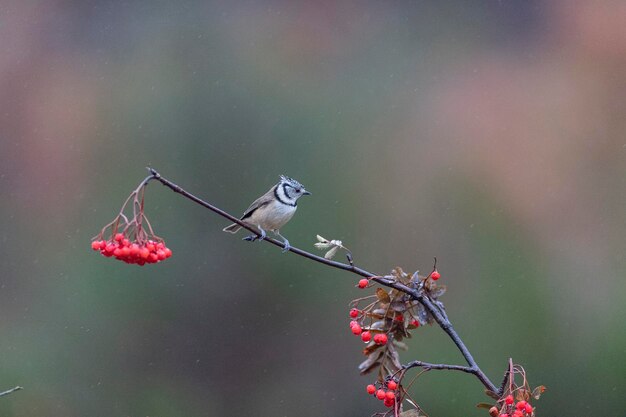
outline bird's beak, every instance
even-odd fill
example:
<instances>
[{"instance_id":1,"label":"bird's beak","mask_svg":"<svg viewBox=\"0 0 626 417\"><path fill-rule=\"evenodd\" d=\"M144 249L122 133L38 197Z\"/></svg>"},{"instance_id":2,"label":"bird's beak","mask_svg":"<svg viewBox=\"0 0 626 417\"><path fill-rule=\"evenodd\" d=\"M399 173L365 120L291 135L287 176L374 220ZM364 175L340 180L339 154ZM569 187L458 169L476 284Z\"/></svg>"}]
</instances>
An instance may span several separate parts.
<instances>
[{"instance_id":1,"label":"bird's beak","mask_svg":"<svg viewBox=\"0 0 626 417\"><path fill-rule=\"evenodd\" d=\"M303 195L311 195L311 193L305 190L303 193Z\"/></svg>"}]
</instances>

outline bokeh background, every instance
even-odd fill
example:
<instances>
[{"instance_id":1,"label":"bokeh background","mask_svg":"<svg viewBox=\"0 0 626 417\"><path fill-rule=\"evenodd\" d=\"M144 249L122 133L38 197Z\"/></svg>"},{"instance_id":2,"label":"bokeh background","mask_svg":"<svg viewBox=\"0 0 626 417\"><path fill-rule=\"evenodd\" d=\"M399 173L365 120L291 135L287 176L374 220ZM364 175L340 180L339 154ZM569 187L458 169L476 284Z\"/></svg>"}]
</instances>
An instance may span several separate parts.
<instances>
[{"instance_id":1,"label":"bokeh background","mask_svg":"<svg viewBox=\"0 0 626 417\"><path fill-rule=\"evenodd\" d=\"M357 277L220 232L227 222L155 183L147 187L147 215L175 255L164 263L142 268L103 258L89 250L89 239L109 222L150 165L189 190L238 215L284 173L300 180L312 193L283 231L293 245L312 250L316 234L344 241L364 268L383 273L396 266L428 272L436 255L448 292L444 297L452 321L486 373L499 382L509 357L525 366L532 385L547 384L548 392L537 404L540 416L622 415L626 406L626 259L626 2L540 1L363 2L221 1L15 1L0 3L0 389L23 385L25 390L0 399L1 416L369 416L382 406L363 391L372 378L358 375L362 344L347 331L348 301L364 294L354 287ZM431 373L420 377L412 392L431 416L485 416L474 404L487 399L480 384L467 374ZM462 358L439 328L420 329L402 360L462 363Z\"/></svg>"}]
</instances>

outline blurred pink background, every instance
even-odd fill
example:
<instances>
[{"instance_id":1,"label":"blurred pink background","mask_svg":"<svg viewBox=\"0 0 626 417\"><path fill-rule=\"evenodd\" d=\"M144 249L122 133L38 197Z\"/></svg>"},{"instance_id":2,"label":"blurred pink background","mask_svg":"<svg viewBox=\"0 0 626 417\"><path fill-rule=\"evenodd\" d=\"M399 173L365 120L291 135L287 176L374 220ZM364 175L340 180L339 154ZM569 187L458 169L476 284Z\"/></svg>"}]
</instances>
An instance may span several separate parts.
<instances>
[{"instance_id":1,"label":"blurred pink background","mask_svg":"<svg viewBox=\"0 0 626 417\"><path fill-rule=\"evenodd\" d=\"M0 327L0 389L22 384L27 389L0 400L2 416L372 415L380 406L362 393L369 379L357 374L361 346L346 331L347 302L361 295L353 287L355 278L222 234L223 222L156 185L149 187L147 213L176 256L152 268L130 268L89 253L89 239L112 217L151 164L179 184L236 214L284 173L295 177L314 193L284 231L294 245L310 250L316 234L342 240L354 253L358 265L382 273L399 264L407 270L428 270L436 255L449 293L444 297L451 319L486 372L499 381L509 356L526 367L532 385L547 384L549 392L537 403L538 415L621 413L626 405L624 389L626 210L626 3L621 1L562 1L404 2L127 2L9 1L0 6L0 214L0 311L5 320ZM466 375L429 374L416 384L417 396L429 415L487 415L473 406L486 399L479 384ZM402 359L460 363L461 358L435 327L416 339Z\"/></svg>"}]
</instances>

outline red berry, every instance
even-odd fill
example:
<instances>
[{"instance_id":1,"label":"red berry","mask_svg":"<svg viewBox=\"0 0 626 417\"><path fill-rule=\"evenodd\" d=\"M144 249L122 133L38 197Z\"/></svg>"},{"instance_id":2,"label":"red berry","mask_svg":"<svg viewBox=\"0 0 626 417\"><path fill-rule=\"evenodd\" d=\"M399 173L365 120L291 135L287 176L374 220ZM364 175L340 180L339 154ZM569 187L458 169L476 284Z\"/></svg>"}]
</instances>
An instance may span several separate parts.
<instances>
[{"instance_id":1,"label":"red berry","mask_svg":"<svg viewBox=\"0 0 626 417\"><path fill-rule=\"evenodd\" d=\"M121 255L121 249L118 247L114 249L113 255L116 257L120 257Z\"/></svg>"},{"instance_id":2,"label":"red berry","mask_svg":"<svg viewBox=\"0 0 626 417\"><path fill-rule=\"evenodd\" d=\"M114 237L114 240L118 242L121 242L124 238L125 237L123 233L116 233Z\"/></svg>"},{"instance_id":3,"label":"red berry","mask_svg":"<svg viewBox=\"0 0 626 417\"><path fill-rule=\"evenodd\" d=\"M146 245L146 247L149 251L153 251L157 248L156 247L154 243L155 242L149 241L148 242Z\"/></svg>"},{"instance_id":4,"label":"red berry","mask_svg":"<svg viewBox=\"0 0 626 417\"><path fill-rule=\"evenodd\" d=\"M150 254L150 252L146 247L142 247L140 250L139 255L142 259L147 260Z\"/></svg>"},{"instance_id":5,"label":"red berry","mask_svg":"<svg viewBox=\"0 0 626 417\"><path fill-rule=\"evenodd\" d=\"M394 405L394 401L393 399L385 398L384 403L385 406L388 407L392 407Z\"/></svg>"},{"instance_id":6,"label":"red berry","mask_svg":"<svg viewBox=\"0 0 626 417\"><path fill-rule=\"evenodd\" d=\"M172 255L172 250L166 247L164 249L166 257L167 258L171 257Z\"/></svg>"},{"instance_id":7,"label":"red berry","mask_svg":"<svg viewBox=\"0 0 626 417\"><path fill-rule=\"evenodd\" d=\"M512 413L512 417L523 417L523 412L520 410L515 410L513 414Z\"/></svg>"},{"instance_id":8,"label":"red berry","mask_svg":"<svg viewBox=\"0 0 626 417\"><path fill-rule=\"evenodd\" d=\"M395 393L391 391L387 391L386 394L386 398L390 400L394 400L395 398Z\"/></svg>"},{"instance_id":9,"label":"red berry","mask_svg":"<svg viewBox=\"0 0 626 417\"><path fill-rule=\"evenodd\" d=\"M156 263L158 261L158 257L156 253L150 253L148 260L148 261L152 263Z\"/></svg>"},{"instance_id":10,"label":"red berry","mask_svg":"<svg viewBox=\"0 0 626 417\"><path fill-rule=\"evenodd\" d=\"M404 316L401 314L399 314L395 316L394 319L397 322L404 322Z\"/></svg>"},{"instance_id":11,"label":"red berry","mask_svg":"<svg viewBox=\"0 0 626 417\"><path fill-rule=\"evenodd\" d=\"M370 282L366 279L360 279L358 283L358 287L362 289L367 287L367 286L369 283Z\"/></svg>"},{"instance_id":12,"label":"red berry","mask_svg":"<svg viewBox=\"0 0 626 417\"><path fill-rule=\"evenodd\" d=\"M140 246L135 243L134 243L130 245L130 256L137 257L140 253Z\"/></svg>"},{"instance_id":13,"label":"red berry","mask_svg":"<svg viewBox=\"0 0 626 417\"><path fill-rule=\"evenodd\" d=\"M514 399L512 395L508 395L505 399L505 403L508 405L510 405L514 403Z\"/></svg>"},{"instance_id":14,"label":"red berry","mask_svg":"<svg viewBox=\"0 0 626 417\"><path fill-rule=\"evenodd\" d=\"M509 417L509 415L507 414L500 414L500 416L498 417Z\"/></svg>"},{"instance_id":15,"label":"red berry","mask_svg":"<svg viewBox=\"0 0 626 417\"><path fill-rule=\"evenodd\" d=\"M420 326L420 325L419 321L415 319L415 321L414 319L411 323L415 328L416 326L416 328Z\"/></svg>"},{"instance_id":16,"label":"red berry","mask_svg":"<svg viewBox=\"0 0 626 417\"><path fill-rule=\"evenodd\" d=\"M524 409L527 414L532 414L533 410L533 408L531 404L530 403L526 403Z\"/></svg>"},{"instance_id":17,"label":"red berry","mask_svg":"<svg viewBox=\"0 0 626 417\"><path fill-rule=\"evenodd\" d=\"M100 250L100 241L92 241L91 244L91 248L94 250Z\"/></svg>"},{"instance_id":18,"label":"red berry","mask_svg":"<svg viewBox=\"0 0 626 417\"><path fill-rule=\"evenodd\" d=\"M388 389L391 390L395 390L397 388L397 384L394 380L390 380L387 384Z\"/></svg>"},{"instance_id":19,"label":"red berry","mask_svg":"<svg viewBox=\"0 0 626 417\"><path fill-rule=\"evenodd\" d=\"M436 270L432 272L430 276L433 280L438 280L441 276L441 274Z\"/></svg>"},{"instance_id":20,"label":"red berry","mask_svg":"<svg viewBox=\"0 0 626 417\"><path fill-rule=\"evenodd\" d=\"M361 338L363 341L364 342L368 343L371 339L371 333L368 331L366 331L361 334Z\"/></svg>"},{"instance_id":21,"label":"red berry","mask_svg":"<svg viewBox=\"0 0 626 417\"><path fill-rule=\"evenodd\" d=\"M388 339L387 335L383 334L376 334L374 337L374 342L379 345L384 345L387 343Z\"/></svg>"},{"instance_id":22,"label":"red berry","mask_svg":"<svg viewBox=\"0 0 626 417\"><path fill-rule=\"evenodd\" d=\"M384 390L380 389L376 392L376 397L380 400L382 400L386 398L386 394Z\"/></svg>"},{"instance_id":23,"label":"red berry","mask_svg":"<svg viewBox=\"0 0 626 417\"><path fill-rule=\"evenodd\" d=\"M376 391L375 385L369 384L366 388L368 394L374 394Z\"/></svg>"},{"instance_id":24,"label":"red berry","mask_svg":"<svg viewBox=\"0 0 626 417\"><path fill-rule=\"evenodd\" d=\"M516 405L516 407L519 411L520 410L524 409L527 403L526 402L526 401L521 400L523 401L519 401Z\"/></svg>"},{"instance_id":25,"label":"red berry","mask_svg":"<svg viewBox=\"0 0 626 417\"><path fill-rule=\"evenodd\" d=\"M162 249L157 249L156 253L159 261L166 259L166 255L164 250Z\"/></svg>"},{"instance_id":26,"label":"red berry","mask_svg":"<svg viewBox=\"0 0 626 417\"><path fill-rule=\"evenodd\" d=\"M353 333L355 335L360 335L362 333L362 329L360 325L357 324L351 327L352 334Z\"/></svg>"},{"instance_id":27,"label":"red berry","mask_svg":"<svg viewBox=\"0 0 626 417\"><path fill-rule=\"evenodd\" d=\"M354 308L350 310L349 315L351 318L355 318L358 317L359 313L359 310L355 308Z\"/></svg>"},{"instance_id":28,"label":"red berry","mask_svg":"<svg viewBox=\"0 0 626 417\"><path fill-rule=\"evenodd\" d=\"M358 323L358 322L354 320L352 320L351 322L350 320L349 327L351 328L359 324Z\"/></svg>"}]
</instances>

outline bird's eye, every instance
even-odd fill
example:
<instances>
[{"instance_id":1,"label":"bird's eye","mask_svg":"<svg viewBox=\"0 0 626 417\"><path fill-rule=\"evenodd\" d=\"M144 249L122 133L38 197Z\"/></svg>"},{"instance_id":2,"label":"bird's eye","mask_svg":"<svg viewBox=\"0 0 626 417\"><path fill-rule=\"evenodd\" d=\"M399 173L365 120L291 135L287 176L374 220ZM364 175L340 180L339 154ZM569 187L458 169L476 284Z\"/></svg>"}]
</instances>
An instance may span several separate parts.
<instances>
[{"instance_id":1,"label":"bird's eye","mask_svg":"<svg viewBox=\"0 0 626 417\"><path fill-rule=\"evenodd\" d=\"M300 193L301 191L301 189L299 188L295 190L297 191L295 192Z\"/></svg>"}]
</instances>

